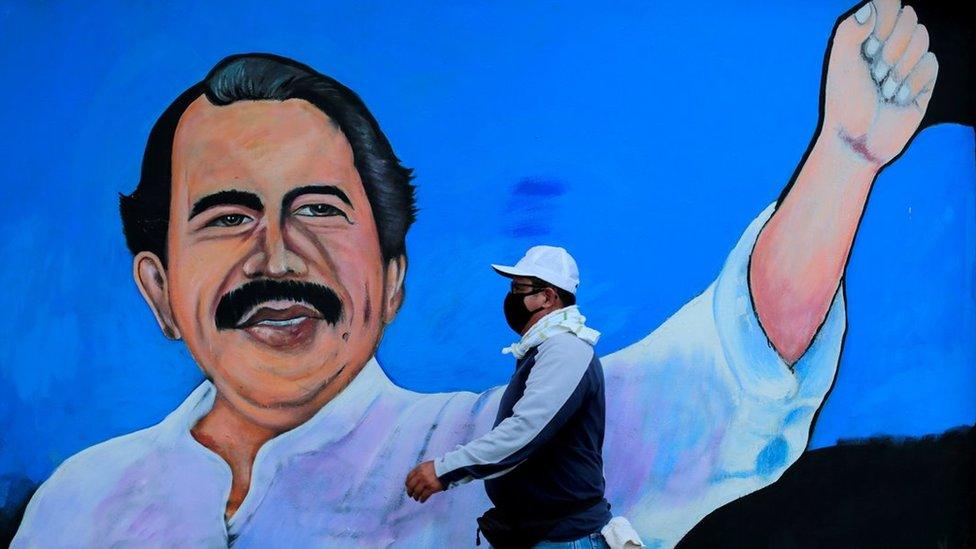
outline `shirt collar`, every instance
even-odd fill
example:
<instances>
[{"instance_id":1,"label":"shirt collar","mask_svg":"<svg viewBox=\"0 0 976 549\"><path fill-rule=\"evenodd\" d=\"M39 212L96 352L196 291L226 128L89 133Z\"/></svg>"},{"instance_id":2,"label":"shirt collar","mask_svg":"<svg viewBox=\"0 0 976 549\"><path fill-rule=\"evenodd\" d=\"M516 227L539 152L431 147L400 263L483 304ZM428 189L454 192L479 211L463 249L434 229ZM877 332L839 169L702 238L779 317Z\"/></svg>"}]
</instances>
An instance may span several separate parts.
<instances>
[{"instance_id":1,"label":"shirt collar","mask_svg":"<svg viewBox=\"0 0 976 549\"><path fill-rule=\"evenodd\" d=\"M381 394L390 390L394 386L373 356L344 390L342 391L304 423L271 439L262 449L262 453L294 454L325 446L340 439L351 431ZM161 437L173 441L191 442L199 445L190 434L190 429L212 409L217 390L211 381L205 380L171 413L159 425Z\"/></svg>"}]
</instances>

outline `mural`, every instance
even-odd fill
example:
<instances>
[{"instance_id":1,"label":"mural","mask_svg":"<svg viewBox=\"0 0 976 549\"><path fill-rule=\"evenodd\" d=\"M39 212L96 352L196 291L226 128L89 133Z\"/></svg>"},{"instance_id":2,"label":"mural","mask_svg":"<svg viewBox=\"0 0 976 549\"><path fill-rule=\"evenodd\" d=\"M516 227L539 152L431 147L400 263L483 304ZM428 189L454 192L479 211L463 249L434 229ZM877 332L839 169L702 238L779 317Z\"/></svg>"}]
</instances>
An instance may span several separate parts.
<instances>
[{"instance_id":1,"label":"mural","mask_svg":"<svg viewBox=\"0 0 976 549\"><path fill-rule=\"evenodd\" d=\"M508 285L487 267L513 261L531 244L565 245L581 263L580 308L605 336L597 345L606 377L605 499L654 547L674 547L710 513L778 481L809 447L830 447L840 438L941 433L976 419L973 361L973 133L959 97L962 53L926 26L925 10L881 0L867 4L777 7L710 5L702 17L677 6L630 6L610 15L571 5L421 8L365 6L283 10L244 5L239 12L93 6L70 18L50 6L12 5L4 17L4 74L26 73L3 113L24 131L4 137L11 156L2 275L7 287L0 386L0 501L15 547L121 546L469 546L475 543L475 518L491 505L475 475L455 474L449 489L420 504L403 490L407 472L490 430L512 362L497 350L513 342L500 310ZM23 34L43 30L54 39L35 53L9 47ZM698 529L685 543L709 538Z\"/></svg>"}]
</instances>

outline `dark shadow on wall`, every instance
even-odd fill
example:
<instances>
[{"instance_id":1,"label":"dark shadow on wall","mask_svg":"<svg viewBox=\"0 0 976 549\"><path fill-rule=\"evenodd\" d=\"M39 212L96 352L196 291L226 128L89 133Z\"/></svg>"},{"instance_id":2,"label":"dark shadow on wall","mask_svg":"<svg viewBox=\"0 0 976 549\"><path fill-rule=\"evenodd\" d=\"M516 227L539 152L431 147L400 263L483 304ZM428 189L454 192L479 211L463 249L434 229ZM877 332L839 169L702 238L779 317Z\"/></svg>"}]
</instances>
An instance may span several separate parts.
<instances>
[{"instance_id":1,"label":"dark shadow on wall","mask_svg":"<svg viewBox=\"0 0 976 549\"><path fill-rule=\"evenodd\" d=\"M942 435L913 439L878 438L859 441L845 441L836 446L807 452L773 485L735 501L713 512L694 528L679 544L680 549L727 547L765 548L943 548L976 547L976 428L968 427L950 431Z\"/></svg>"},{"instance_id":2,"label":"dark shadow on wall","mask_svg":"<svg viewBox=\"0 0 976 549\"><path fill-rule=\"evenodd\" d=\"M20 522L29 499L38 487L25 476L3 475L0 478L0 547L7 547L13 537Z\"/></svg>"},{"instance_id":3,"label":"dark shadow on wall","mask_svg":"<svg viewBox=\"0 0 976 549\"><path fill-rule=\"evenodd\" d=\"M953 123L976 126L976 58L976 5L970 0L903 0L903 4L912 6L917 13L919 22L927 27L930 39L930 51L936 55L940 67L936 87L920 128L942 123Z\"/></svg>"}]
</instances>

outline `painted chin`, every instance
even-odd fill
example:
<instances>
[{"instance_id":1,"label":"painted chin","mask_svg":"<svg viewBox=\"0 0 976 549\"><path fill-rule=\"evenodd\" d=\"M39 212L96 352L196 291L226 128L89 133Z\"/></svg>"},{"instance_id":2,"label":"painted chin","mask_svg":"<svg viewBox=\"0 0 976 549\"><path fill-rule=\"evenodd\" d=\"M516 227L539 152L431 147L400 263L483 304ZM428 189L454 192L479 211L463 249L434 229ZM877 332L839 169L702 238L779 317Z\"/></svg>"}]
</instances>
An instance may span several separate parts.
<instances>
[{"instance_id":1,"label":"painted chin","mask_svg":"<svg viewBox=\"0 0 976 549\"><path fill-rule=\"evenodd\" d=\"M244 328L238 328L252 340L261 345L280 350L288 350L300 348L309 345L314 339L318 331L325 328L325 323L322 319L307 317L299 317L286 320L268 320L256 323Z\"/></svg>"}]
</instances>

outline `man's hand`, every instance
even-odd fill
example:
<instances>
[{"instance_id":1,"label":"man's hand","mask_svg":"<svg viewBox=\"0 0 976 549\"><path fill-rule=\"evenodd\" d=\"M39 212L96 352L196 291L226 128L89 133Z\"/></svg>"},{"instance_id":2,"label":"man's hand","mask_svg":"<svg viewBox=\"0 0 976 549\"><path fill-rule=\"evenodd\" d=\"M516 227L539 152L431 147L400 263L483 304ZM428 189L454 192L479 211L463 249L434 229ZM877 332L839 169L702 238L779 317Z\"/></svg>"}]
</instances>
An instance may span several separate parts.
<instances>
[{"instance_id":1,"label":"man's hand","mask_svg":"<svg viewBox=\"0 0 976 549\"><path fill-rule=\"evenodd\" d=\"M938 65L935 55L928 51L929 37L926 28L919 23L914 9L909 6L901 7L899 0L875 0L867 3L840 24L833 39L826 76L823 129L819 139L838 139L865 160L879 167L890 161L902 151L918 127L931 97L938 72Z\"/></svg>"},{"instance_id":2,"label":"man's hand","mask_svg":"<svg viewBox=\"0 0 976 549\"><path fill-rule=\"evenodd\" d=\"M405 482L408 495L415 500L421 503L426 502L429 497L435 493L443 491L444 487L438 478L436 474L433 461L426 461L416 466L408 475Z\"/></svg>"}]
</instances>

